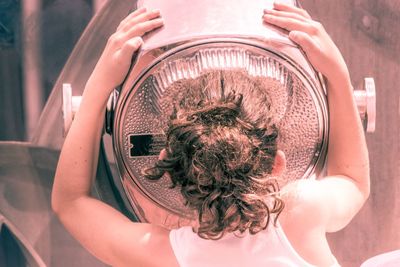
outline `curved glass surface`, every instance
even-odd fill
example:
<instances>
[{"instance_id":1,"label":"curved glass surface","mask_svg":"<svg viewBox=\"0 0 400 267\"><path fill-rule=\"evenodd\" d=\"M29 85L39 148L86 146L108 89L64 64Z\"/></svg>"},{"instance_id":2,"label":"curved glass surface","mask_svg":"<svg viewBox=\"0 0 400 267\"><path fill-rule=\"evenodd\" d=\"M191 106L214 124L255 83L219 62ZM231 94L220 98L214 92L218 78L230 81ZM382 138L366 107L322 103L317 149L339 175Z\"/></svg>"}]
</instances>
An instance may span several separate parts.
<instances>
[{"instance_id":1,"label":"curved glass surface","mask_svg":"<svg viewBox=\"0 0 400 267\"><path fill-rule=\"evenodd\" d=\"M225 77L234 81L239 76L243 76L246 83L250 83L254 86L243 83L236 86L235 91L246 96L245 101L249 101L258 107L263 105L260 101L269 101L270 109L265 113L261 110L254 110L277 124L280 131L279 148L285 152L288 162L286 171L281 182L283 184L290 180L307 177L314 172L317 163L321 158L321 152L326 134L325 130L326 116L325 103L321 101L320 92L307 80L305 76L285 59L272 51L246 44L230 43L209 43L184 49L158 61L151 66L137 79L132 88L128 88L129 92L122 92L117 109L114 130L114 146L118 165L126 191L130 197L131 204L136 207L140 201L140 210L136 209L137 214L141 220L159 222L157 217L150 215L159 208L182 217L191 218L191 213L183 204L183 200L178 188L171 190L169 178L164 177L158 182L147 181L141 174L141 170L154 164L164 144L168 119L175 103L191 97L184 88L177 86L181 80L194 79L212 70L220 70Z\"/></svg>"}]
</instances>

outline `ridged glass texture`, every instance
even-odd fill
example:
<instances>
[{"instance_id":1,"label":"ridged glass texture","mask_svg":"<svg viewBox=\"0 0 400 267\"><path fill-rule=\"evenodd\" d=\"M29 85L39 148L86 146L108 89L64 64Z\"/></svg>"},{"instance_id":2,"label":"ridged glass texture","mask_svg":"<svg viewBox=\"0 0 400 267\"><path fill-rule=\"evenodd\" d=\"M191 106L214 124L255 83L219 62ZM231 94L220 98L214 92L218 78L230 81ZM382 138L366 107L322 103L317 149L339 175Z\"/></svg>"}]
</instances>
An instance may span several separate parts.
<instances>
[{"instance_id":1,"label":"ridged glass texture","mask_svg":"<svg viewBox=\"0 0 400 267\"><path fill-rule=\"evenodd\" d=\"M224 48L218 47L216 48L206 48L186 56L160 62L140 84L136 86L137 90L128 97L123 113L121 131L124 142L120 144L120 150L132 183L136 185L143 194L165 209L183 216L191 216L184 204L178 188L171 191L169 178L163 177L159 182L152 182L145 179L140 173L143 168L150 166L157 160L157 156L139 157L130 158L129 153L129 135L148 133L156 134L163 133L166 129L166 123L172 110L174 101L179 101L182 92L174 91L174 83L183 79L195 79L210 70L242 70L252 79L257 79L264 83L266 88L274 88L274 90L265 89L265 94L271 101L271 108L275 122L281 130L278 144L279 148L285 152L287 160L287 169L283 176L282 183L295 179L302 178L313 163L320 144L320 124L318 108L312 95L312 90L306 87L298 77L285 66L285 62L265 54L251 52L243 48Z\"/></svg>"}]
</instances>

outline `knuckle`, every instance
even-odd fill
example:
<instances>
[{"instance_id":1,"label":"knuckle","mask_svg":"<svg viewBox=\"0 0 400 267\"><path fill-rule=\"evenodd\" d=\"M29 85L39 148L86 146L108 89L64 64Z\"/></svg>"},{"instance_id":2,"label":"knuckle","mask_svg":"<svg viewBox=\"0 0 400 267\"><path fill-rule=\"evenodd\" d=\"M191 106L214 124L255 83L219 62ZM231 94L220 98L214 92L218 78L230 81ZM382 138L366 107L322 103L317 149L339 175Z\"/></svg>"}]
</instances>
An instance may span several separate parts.
<instances>
[{"instance_id":1,"label":"knuckle","mask_svg":"<svg viewBox=\"0 0 400 267\"><path fill-rule=\"evenodd\" d=\"M126 23L126 19L125 19L123 20L119 23L119 24L117 28L117 31L124 27L125 23Z\"/></svg>"},{"instance_id":2,"label":"knuckle","mask_svg":"<svg viewBox=\"0 0 400 267\"><path fill-rule=\"evenodd\" d=\"M145 18L148 20L151 19L154 15L152 12L148 12L145 14Z\"/></svg>"},{"instance_id":3,"label":"knuckle","mask_svg":"<svg viewBox=\"0 0 400 267\"><path fill-rule=\"evenodd\" d=\"M113 34L109 37L108 42L110 45L114 45L119 43L120 39L120 37L116 34L115 33Z\"/></svg>"},{"instance_id":4,"label":"knuckle","mask_svg":"<svg viewBox=\"0 0 400 267\"><path fill-rule=\"evenodd\" d=\"M124 43L121 49L124 51L125 51L130 48L133 47L132 44L131 45L128 41L127 43Z\"/></svg>"},{"instance_id":5,"label":"knuckle","mask_svg":"<svg viewBox=\"0 0 400 267\"><path fill-rule=\"evenodd\" d=\"M311 50L312 49L312 45L308 42L305 40L303 40L302 45L303 49L306 50Z\"/></svg>"},{"instance_id":6,"label":"knuckle","mask_svg":"<svg viewBox=\"0 0 400 267\"><path fill-rule=\"evenodd\" d=\"M318 34L321 30L322 24L318 22L314 21L310 24L310 30L311 34Z\"/></svg>"},{"instance_id":7,"label":"knuckle","mask_svg":"<svg viewBox=\"0 0 400 267\"><path fill-rule=\"evenodd\" d=\"M115 41L116 37L115 33L111 35L108 39L108 43L113 43Z\"/></svg>"},{"instance_id":8,"label":"knuckle","mask_svg":"<svg viewBox=\"0 0 400 267\"><path fill-rule=\"evenodd\" d=\"M305 16L307 18L311 18L311 17L307 11L303 9L301 10L303 11L301 11L304 17Z\"/></svg>"},{"instance_id":9,"label":"knuckle","mask_svg":"<svg viewBox=\"0 0 400 267\"><path fill-rule=\"evenodd\" d=\"M157 27L161 24L161 21L157 19L158 20L153 20L151 21L149 26L152 28Z\"/></svg>"},{"instance_id":10,"label":"knuckle","mask_svg":"<svg viewBox=\"0 0 400 267\"><path fill-rule=\"evenodd\" d=\"M139 39L135 39L125 44L132 48L138 48L140 46L140 42Z\"/></svg>"},{"instance_id":11,"label":"knuckle","mask_svg":"<svg viewBox=\"0 0 400 267\"><path fill-rule=\"evenodd\" d=\"M320 31L321 30L324 28L322 24L320 22L316 21L314 21L314 27Z\"/></svg>"},{"instance_id":12,"label":"knuckle","mask_svg":"<svg viewBox=\"0 0 400 267\"><path fill-rule=\"evenodd\" d=\"M143 23L142 23L135 25L134 28L135 31L142 32L144 30L145 26Z\"/></svg>"}]
</instances>

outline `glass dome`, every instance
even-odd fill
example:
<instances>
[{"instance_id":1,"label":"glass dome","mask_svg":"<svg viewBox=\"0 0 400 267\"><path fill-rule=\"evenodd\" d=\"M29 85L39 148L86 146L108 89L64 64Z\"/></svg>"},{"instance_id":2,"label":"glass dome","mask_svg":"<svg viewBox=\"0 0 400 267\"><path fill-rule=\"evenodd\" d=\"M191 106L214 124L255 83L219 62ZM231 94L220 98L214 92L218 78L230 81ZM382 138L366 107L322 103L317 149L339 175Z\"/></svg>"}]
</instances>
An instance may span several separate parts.
<instances>
[{"instance_id":1,"label":"glass dome","mask_svg":"<svg viewBox=\"0 0 400 267\"><path fill-rule=\"evenodd\" d=\"M209 38L195 35L187 41L174 43L177 39L175 34L173 42L161 47L148 49L139 54L135 65L121 90L114 115L113 138L115 156L124 189L128 196L131 204L140 220L165 224L166 218L173 216L186 219L192 218L192 213L184 205L179 189L170 189L170 180L165 176L158 182L150 182L141 175L141 170L152 165L158 158L159 153L164 145L167 122L175 103L191 97L184 89L175 85L181 81L189 79L196 79L211 71L218 71L227 77L233 77L234 82L240 81L237 76L241 76L256 86L250 87L245 85L236 87L237 92L249 96L249 101L259 101L251 91L256 87L269 102L271 114L265 114L273 119L280 129L279 148L285 152L288 164L282 182L314 176L322 171L327 141L327 107L324 90L316 75L309 66L300 50L289 41L271 37L268 42L257 38L210 34ZM171 221L170 227L174 227L176 221ZM293 58L302 59L294 62ZM305 63L304 68L299 62Z\"/></svg>"}]
</instances>

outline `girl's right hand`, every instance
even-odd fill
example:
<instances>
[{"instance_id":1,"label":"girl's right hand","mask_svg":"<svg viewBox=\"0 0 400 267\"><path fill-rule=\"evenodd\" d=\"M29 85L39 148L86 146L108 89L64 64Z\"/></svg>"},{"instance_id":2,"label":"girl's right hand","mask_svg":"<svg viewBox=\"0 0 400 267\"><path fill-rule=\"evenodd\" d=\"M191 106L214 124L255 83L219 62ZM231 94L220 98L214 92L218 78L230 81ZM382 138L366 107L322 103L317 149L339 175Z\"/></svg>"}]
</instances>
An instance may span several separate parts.
<instances>
[{"instance_id":1,"label":"girl's right hand","mask_svg":"<svg viewBox=\"0 0 400 267\"><path fill-rule=\"evenodd\" d=\"M143 43L142 36L146 33L160 27L164 24L163 20L160 16L160 12L157 10L148 11L144 8L140 8L127 16L119 25L115 33L111 35L101 56L89 80L90 83L96 85L98 92L108 98L113 89L121 84L125 78L129 70L133 54L138 50Z\"/></svg>"},{"instance_id":2,"label":"girl's right hand","mask_svg":"<svg viewBox=\"0 0 400 267\"><path fill-rule=\"evenodd\" d=\"M274 10L265 9L263 18L265 22L285 29L289 31L289 38L294 42L301 46L311 63L317 71L321 72L331 83L339 79L349 79L349 75L347 67L343 58L339 50L325 30L321 23L314 21L306 11L294 6L282 3L274 2Z\"/></svg>"}]
</instances>

